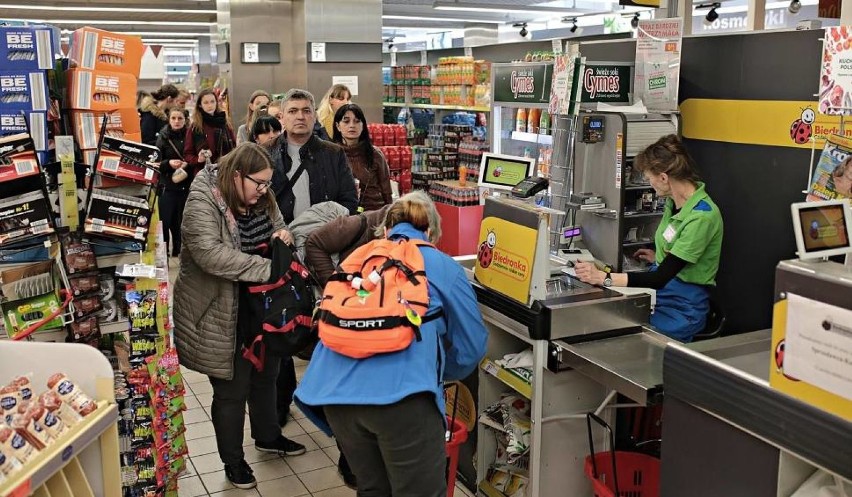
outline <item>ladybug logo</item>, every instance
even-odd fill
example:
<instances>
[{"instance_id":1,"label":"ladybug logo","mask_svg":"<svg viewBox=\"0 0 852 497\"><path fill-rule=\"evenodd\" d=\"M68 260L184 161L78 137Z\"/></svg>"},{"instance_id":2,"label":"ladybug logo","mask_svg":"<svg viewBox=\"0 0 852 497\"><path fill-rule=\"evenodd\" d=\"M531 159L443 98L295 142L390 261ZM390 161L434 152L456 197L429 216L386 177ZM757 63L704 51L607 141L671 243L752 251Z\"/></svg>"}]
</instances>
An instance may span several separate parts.
<instances>
[{"instance_id":1,"label":"ladybug logo","mask_svg":"<svg viewBox=\"0 0 852 497\"><path fill-rule=\"evenodd\" d=\"M782 373L785 377L793 381L799 381L799 380L790 376L785 373L783 368L785 352L785 340L781 340L778 344L775 349L774 354L775 365L778 371Z\"/></svg>"},{"instance_id":2,"label":"ladybug logo","mask_svg":"<svg viewBox=\"0 0 852 497\"><path fill-rule=\"evenodd\" d=\"M492 173L495 178L500 177L502 174L503 170L502 166L498 166Z\"/></svg>"},{"instance_id":3,"label":"ladybug logo","mask_svg":"<svg viewBox=\"0 0 852 497\"><path fill-rule=\"evenodd\" d=\"M494 248L496 245L496 235L493 231L489 231L486 237L486 240L481 243L478 250L478 260L480 267L485 268L489 267L493 259Z\"/></svg>"},{"instance_id":4,"label":"ladybug logo","mask_svg":"<svg viewBox=\"0 0 852 497\"><path fill-rule=\"evenodd\" d=\"M792 123L790 133L791 139L798 144L806 144L812 135L812 125L815 120L815 112L810 108L805 108L802 112L801 117Z\"/></svg>"}]
</instances>

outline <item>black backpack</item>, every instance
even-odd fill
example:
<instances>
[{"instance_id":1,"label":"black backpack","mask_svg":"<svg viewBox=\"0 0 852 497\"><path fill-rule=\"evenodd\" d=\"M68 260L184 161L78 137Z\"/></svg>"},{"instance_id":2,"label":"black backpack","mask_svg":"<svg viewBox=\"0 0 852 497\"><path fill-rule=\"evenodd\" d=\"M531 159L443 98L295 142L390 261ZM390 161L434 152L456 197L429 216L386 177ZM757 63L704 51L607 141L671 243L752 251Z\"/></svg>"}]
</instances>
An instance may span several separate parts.
<instances>
[{"instance_id":1,"label":"black backpack","mask_svg":"<svg viewBox=\"0 0 852 497\"><path fill-rule=\"evenodd\" d=\"M271 254L268 246L259 247L259 255L271 258L272 266L270 281L262 284L254 284L247 287L248 295L244 302L248 302L250 319L248 319L242 355L253 364L258 371L263 371L267 354L279 357L295 355L316 340L316 330L312 328L312 316L315 305L314 294L309 271L299 259L294 247L277 238L272 241Z\"/></svg>"}]
</instances>

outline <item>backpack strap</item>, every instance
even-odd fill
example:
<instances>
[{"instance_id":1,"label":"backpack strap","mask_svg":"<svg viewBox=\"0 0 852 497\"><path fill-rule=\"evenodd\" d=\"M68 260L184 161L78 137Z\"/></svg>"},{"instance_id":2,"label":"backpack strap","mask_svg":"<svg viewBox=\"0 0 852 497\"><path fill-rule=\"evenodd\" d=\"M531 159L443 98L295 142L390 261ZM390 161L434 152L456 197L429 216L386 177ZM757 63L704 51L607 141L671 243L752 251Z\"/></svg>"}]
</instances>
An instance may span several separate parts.
<instances>
[{"instance_id":1,"label":"backpack strap","mask_svg":"<svg viewBox=\"0 0 852 497\"><path fill-rule=\"evenodd\" d=\"M277 328L265 322L262 327L264 332L273 333L287 333L293 331L298 325L309 327L312 325L313 321L311 316L304 315L300 314L292 319L283 326Z\"/></svg>"},{"instance_id":2,"label":"backpack strap","mask_svg":"<svg viewBox=\"0 0 852 497\"><path fill-rule=\"evenodd\" d=\"M258 372L262 372L264 368L266 356L266 346L263 340L263 334L258 334L250 345L243 347L242 357L250 362ZM259 348L259 352L255 351Z\"/></svg>"}]
</instances>

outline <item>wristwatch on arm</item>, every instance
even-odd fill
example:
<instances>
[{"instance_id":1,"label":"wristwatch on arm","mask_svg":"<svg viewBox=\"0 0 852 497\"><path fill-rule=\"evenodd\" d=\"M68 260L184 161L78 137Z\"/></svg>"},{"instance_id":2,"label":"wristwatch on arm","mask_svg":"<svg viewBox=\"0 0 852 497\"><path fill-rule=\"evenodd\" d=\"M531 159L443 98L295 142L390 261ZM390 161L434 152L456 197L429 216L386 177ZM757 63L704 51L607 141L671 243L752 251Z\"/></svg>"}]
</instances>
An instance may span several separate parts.
<instances>
[{"instance_id":1,"label":"wristwatch on arm","mask_svg":"<svg viewBox=\"0 0 852 497\"><path fill-rule=\"evenodd\" d=\"M606 287L611 287L613 283L611 275L611 272L607 271L606 270L605 275L603 282L603 286Z\"/></svg>"}]
</instances>

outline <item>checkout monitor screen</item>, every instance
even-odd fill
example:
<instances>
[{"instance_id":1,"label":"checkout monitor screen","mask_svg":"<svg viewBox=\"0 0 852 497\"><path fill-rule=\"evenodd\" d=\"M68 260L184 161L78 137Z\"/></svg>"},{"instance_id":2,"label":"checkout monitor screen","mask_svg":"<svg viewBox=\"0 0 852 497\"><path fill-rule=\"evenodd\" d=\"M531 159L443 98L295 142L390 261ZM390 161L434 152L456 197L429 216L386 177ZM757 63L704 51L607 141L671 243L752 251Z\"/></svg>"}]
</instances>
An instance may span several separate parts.
<instances>
[{"instance_id":1,"label":"checkout monitor screen","mask_svg":"<svg viewBox=\"0 0 852 497\"><path fill-rule=\"evenodd\" d=\"M816 258L852 252L852 241L850 241L850 227L852 223L848 202L842 201L830 201L799 204L793 206L794 221L796 225L796 237L800 259Z\"/></svg>"},{"instance_id":2,"label":"checkout monitor screen","mask_svg":"<svg viewBox=\"0 0 852 497\"><path fill-rule=\"evenodd\" d=\"M529 158L489 153L483 153L482 161L480 167L479 182L479 186L485 188L510 189L515 186L526 178L532 176L534 172L535 159Z\"/></svg>"}]
</instances>

